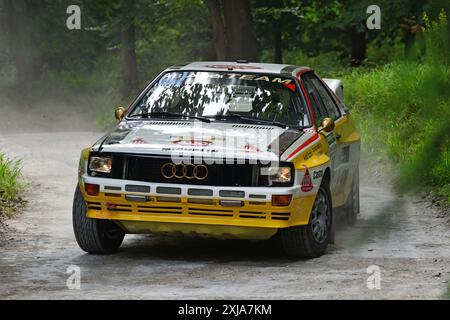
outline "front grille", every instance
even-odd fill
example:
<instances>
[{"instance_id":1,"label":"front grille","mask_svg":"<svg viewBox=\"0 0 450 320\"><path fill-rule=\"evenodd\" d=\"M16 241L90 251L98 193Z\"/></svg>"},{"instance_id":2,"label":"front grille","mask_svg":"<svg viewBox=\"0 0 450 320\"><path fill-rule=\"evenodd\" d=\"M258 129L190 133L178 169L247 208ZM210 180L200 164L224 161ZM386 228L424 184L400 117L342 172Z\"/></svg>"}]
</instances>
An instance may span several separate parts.
<instances>
[{"instance_id":1,"label":"front grille","mask_svg":"<svg viewBox=\"0 0 450 320\"><path fill-rule=\"evenodd\" d=\"M208 175L204 180L192 178L179 178L175 177L169 178L165 177L162 173L162 169L164 165L173 163L171 157L155 156L151 156L119 153L115 154L109 153L101 153L101 155L113 157L113 165L112 172L107 174L92 172L88 167L88 174L91 176L115 179L123 179L133 181L174 184L184 184L206 186L243 187L269 186L268 177L264 175L260 175L261 167L268 166L260 163L249 163L248 159L245 163L236 163L228 164L224 158L222 164L218 163L212 164L204 163L196 165L203 165L207 167ZM126 185L125 191L148 193L148 187L131 185ZM109 191L120 191L120 187L108 186L104 188ZM281 187L292 186L292 182L289 184L278 184L274 183L272 187ZM292 163L280 163L284 166L289 165L294 172ZM192 177L192 167L189 167L188 172ZM99 155L96 153L92 153L91 156ZM180 176L181 172L176 172ZM220 195L225 197L227 195Z\"/></svg>"},{"instance_id":2,"label":"front grille","mask_svg":"<svg viewBox=\"0 0 450 320\"><path fill-rule=\"evenodd\" d=\"M210 164L202 163L208 168L208 174L206 178L202 180L191 178L178 178L174 177L170 178L164 177L161 169L165 164L173 162L168 158L147 157L133 156L127 156L125 159L126 164L125 175L124 179L136 181L159 183L189 184L215 186L226 186L230 187L237 186L258 186L259 164ZM177 175L182 176L181 172ZM188 174L192 175L192 171Z\"/></svg>"}]
</instances>

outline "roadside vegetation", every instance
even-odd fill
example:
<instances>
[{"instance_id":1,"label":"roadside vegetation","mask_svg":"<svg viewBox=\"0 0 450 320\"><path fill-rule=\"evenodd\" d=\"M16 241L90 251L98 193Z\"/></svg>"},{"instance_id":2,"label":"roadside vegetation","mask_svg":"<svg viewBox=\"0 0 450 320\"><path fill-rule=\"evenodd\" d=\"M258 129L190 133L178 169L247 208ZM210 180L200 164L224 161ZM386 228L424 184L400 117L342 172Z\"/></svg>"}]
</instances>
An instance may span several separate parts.
<instances>
[{"instance_id":1,"label":"roadside vegetation","mask_svg":"<svg viewBox=\"0 0 450 320\"><path fill-rule=\"evenodd\" d=\"M442 11L437 21L430 21L426 15L422 42L426 51L422 61L400 60L372 70L356 70L344 76L347 102L352 109L363 133L364 147L367 152L393 160L397 165L399 174L396 187L400 191L416 190L425 187L434 187L439 195L450 201L450 57L448 27L446 12Z\"/></svg>"},{"instance_id":2,"label":"roadside vegetation","mask_svg":"<svg viewBox=\"0 0 450 320\"><path fill-rule=\"evenodd\" d=\"M0 152L0 219L10 216L14 211L22 202L20 195L25 185L20 181L21 175L21 164L20 160L12 160L7 158L4 154Z\"/></svg>"}]
</instances>

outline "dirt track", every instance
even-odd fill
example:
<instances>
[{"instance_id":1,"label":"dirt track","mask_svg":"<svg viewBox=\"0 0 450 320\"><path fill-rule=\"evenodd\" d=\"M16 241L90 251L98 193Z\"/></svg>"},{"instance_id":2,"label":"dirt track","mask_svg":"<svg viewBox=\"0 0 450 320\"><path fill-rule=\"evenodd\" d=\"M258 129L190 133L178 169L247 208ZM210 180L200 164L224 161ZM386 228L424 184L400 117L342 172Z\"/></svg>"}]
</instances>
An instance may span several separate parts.
<instances>
[{"instance_id":1,"label":"dirt track","mask_svg":"<svg viewBox=\"0 0 450 320\"><path fill-rule=\"evenodd\" d=\"M101 134L88 132L12 133L5 134L0 125L0 149L10 156L23 158L25 178L31 183L26 196L29 202L24 212L8 222L8 226L0 238L0 299L90 298L99 299L219 298L282 299L369 299L442 298L446 293L450 276L450 234L447 220L420 198L397 199L389 190L389 186L383 178L375 180L367 175L362 176L361 215L356 227L341 227L337 232L337 241L322 258L311 260L291 260L283 256L276 242L252 243L248 242L169 238L157 238L149 236L127 236L119 253L111 256L88 256L77 247L72 230L71 215L72 196L76 182L77 165L80 149L95 141ZM367 276L366 270L371 264L381 267L381 290L369 290L366 285ZM78 265L81 269L81 290L69 290L66 285L68 265Z\"/></svg>"}]
</instances>

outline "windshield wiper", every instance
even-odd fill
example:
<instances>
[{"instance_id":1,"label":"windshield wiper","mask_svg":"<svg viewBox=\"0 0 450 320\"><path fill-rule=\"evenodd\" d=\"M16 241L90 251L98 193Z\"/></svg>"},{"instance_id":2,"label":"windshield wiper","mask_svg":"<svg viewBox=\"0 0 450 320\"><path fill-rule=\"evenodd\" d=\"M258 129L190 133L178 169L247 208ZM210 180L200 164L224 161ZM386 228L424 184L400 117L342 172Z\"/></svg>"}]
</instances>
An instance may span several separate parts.
<instances>
[{"instance_id":1,"label":"windshield wiper","mask_svg":"<svg viewBox=\"0 0 450 320\"><path fill-rule=\"evenodd\" d=\"M286 124L279 122L271 120L242 116L233 114L231 115L218 115L214 116L215 121L216 120L230 120L228 119L234 120L238 120L244 122L256 123L260 123L272 125L281 127L282 128L286 128L287 126Z\"/></svg>"},{"instance_id":2,"label":"windshield wiper","mask_svg":"<svg viewBox=\"0 0 450 320\"><path fill-rule=\"evenodd\" d=\"M145 113L135 114L128 117L131 118L140 118L138 117L145 118L153 117L168 118L187 118L199 120L205 122L211 122L211 120L205 117L197 116L193 116L179 113L163 112L148 112L150 113Z\"/></svg>"}]
</instances>

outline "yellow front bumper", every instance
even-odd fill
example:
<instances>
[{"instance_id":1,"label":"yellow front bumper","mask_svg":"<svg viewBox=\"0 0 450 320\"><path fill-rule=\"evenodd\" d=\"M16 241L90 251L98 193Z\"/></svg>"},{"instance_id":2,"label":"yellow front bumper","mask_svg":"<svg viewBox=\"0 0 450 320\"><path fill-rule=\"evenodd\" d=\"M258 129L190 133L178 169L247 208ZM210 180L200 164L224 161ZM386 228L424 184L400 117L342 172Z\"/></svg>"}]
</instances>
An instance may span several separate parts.
<instances>
[{"instance_id":1,"label":"yellow front bumper","mask_svg":"<svg viewBox=\"0 0 450 320\"><path fill-rule=\"evenodd\" d=\"M276 233L279 228L286 228L292 226L307 225L315 198L315 196L302 197L294 198L288 207L273 207L270 202L258 202L244 201L242 207L228 207L220 205L220 199L210 199L211 204L195 203L199 199L181 198L165 199L161 201L156 197L151 197L151 201L143 203L127 201L124 194L108 194L102 193L94 197L83 193L87 206L87 214L88 218L114 220L129 233L170 233L179 232L185 234L193 234L216 237L255 239L266 239Z\"/></svg>"}]
</instances>

